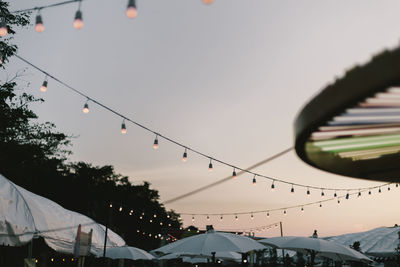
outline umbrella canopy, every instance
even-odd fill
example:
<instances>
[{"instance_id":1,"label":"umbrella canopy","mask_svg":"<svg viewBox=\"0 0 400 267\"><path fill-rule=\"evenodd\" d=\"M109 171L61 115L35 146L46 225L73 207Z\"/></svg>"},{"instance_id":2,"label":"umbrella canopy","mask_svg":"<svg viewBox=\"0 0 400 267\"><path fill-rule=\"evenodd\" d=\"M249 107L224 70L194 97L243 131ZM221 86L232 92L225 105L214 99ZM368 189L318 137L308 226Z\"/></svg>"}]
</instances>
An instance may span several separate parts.
<instances>
[{"instance_id":1,"label":"umbrella canopy","mask_svg":"<svg viewBox=\"0 0 400 267\"><path fill-rule=\"evenodd\" d=\"M156 258L149 253L141 249L134 247L126 246L122 246L124 247L116 247L108 248L106 251L106 258L117 259L121 259L140 260L151 260ZM98 257L102 257L104 252L100 251L97 255Z\"/></svg>"},{"instance_id":2,"label":"umbrella canopy","mask_svg":"<svg viewBox=\"0 0 400 267\"><path fill-rule=\"evenodd\" d=\"M396 253L395 249L399 243L399 237L400 227L395 226L393 227L381 227L373 229L368 231L356 233L347 234L343 235L330 237L326 238L326 240L332 241L348 246L353 245L353 243L357 241L360 242L360 248L365 254L377 257L393 257Z\"/></svg>"},{"instance_id":3,"label":"umbrella canopy","mask_svg":"<svg viewBox=\"0 0 400 267\"><path fill-rule=\"evenodd\" d=\"M0 174L0 244L12 246L20 246L25 244L30 241L33 237L43 237L48 246L58 252L72 254L74 250L75 239L77 234L78 224L82 225L81 230L87 233L92 229L92 240L91 253L95 254L103 248L105 236L105 227L84 215L65 209L56 203L50 200L28 191L23 188L16 185ZM107 237L107 244L109 247L126 245L124 241L120 236L109 230Z\"/></svg>"},{"instance_id":4,"label":"umbrella canopy","mask_svg":"<svg viewBox=\"0 0 400 267\"><path fill-rule=\"evenodd\" d=\"M282 237L270 238L259 240L260 243L277 248L284 249L292 250L304 253L309 253L313 250L319 256L326 257L334 260L341 261L351 260L352 261L358 261L371 262L373 261L361 253L357 251L345 246L331 241L327 241L322 239L316 238L302 237L288 236L286 237Z\"/></svg>"},{"instance_id":5,"label":"umbrella canopy","mask_svg":"<svg viewBox=\"0 0 400 267\"><path fill-rule=\"evenodd\" d=\"M212 258L212 254L206 255L202 255L187 253L171 253L158 258L160 260L164 260L181 258L183 259L188 257L193 258ZM243 256L239 253L235 252L216 252L215 257L217 259L228 260L241 261L242 257Z\"/></svg>"},{"instance_id":6,"label":"umbrella canopy","mask_svg":"<svg viewBox=\"0 0 400 267\"><path fill-rule=\"evenodd\" d=\"M209 255L213 252L219 253L220 252L236 252L243 253L248 252L254 250L262 250L266 248L254 240L250 238L229 233L210 231L206 233L197 235L185 238L169 244L160 248L153 250L154 252L167 254L170 253L188 253L200 255Z\"/></svg>"}]
</instances>

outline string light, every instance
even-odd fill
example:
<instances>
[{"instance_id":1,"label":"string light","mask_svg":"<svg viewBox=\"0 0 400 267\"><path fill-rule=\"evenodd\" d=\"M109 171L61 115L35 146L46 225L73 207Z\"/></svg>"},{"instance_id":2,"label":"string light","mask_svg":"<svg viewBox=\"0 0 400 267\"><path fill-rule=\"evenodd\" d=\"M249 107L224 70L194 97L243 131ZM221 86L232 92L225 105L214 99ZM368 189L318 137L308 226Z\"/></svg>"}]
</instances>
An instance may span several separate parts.
<instances>
[{"instance_id":1,"label":"string light","mask_svg":"<svg viewBox=\"0 0 400 267\"><path fill-rule=\"evenodd\" d=\"M340 204L340 199L339 200L338 198L337 203Z\"/></svg>"},{"instance_id":2,"label":"string light","mask_svg":"<svg viewBox=\"0 0 400 267\"><path fill-rule=\"evenodd\" d=\"M223 220L223 216L221 214L220 219L221 222Z\"/></svg>"},{"instance_id":3,"label":"string light","mask_svg":"<svg viewBox=\"0 0 400 267\"><path fill-rule=\"evenodd\" d=\"M48 84L48 80L46 75L45 79L42 84L40 88L41 93L42 92L46 92L47 90Z\"/></svg>"},{"instance_id":4,"label":"string light","mask_svg":"<svg viewBox=\"0 0 400 267\"><path fill-rule=\"evenodd\" d=\"M275 189L275 185L274 182L277 181L295 186L303 187L307 187L309 189L332 190L337 191L352 191L377 188L376 186L372 187L368 187L355 189L345 188L320 188L313 186L301 184L293 183L253 172L233 165L223 161L211 157L199 151L190 148L172 139L165 136L161 135L141 124L132 120L121 114L109 107L97 101L81 92L55 77L49 74L45 71L26 60L17 55L15 55L17 58L41 72L47 75L51 78L65 86L67 88L84 97L103 108L116 115L126 119L126 121L130 122L141 128L145 130L153 133L163 138L168 141L184 148L188 148L195 153L201 156L209 158L211 164L211 159L216 161L224 165L233 167L235 172L238 170L267 179L272 180L271 189ZM293 150L290 148L276 155L282 155L287 152ZM87 104L87 108L85 109L86 113L89 111ZM76 0L80 2L80 0Z\"/></svg>"},{"instance_id":5,"label":"string light","mask_svg":"<svg viewBox=\"0 0 400 267\"><path fill-rule=\"evenodd\" d=\"M126 12L127 17L132 19L136 17L138 12L137 11L135 0L129 0L128 3L127 7Z\"/></svg>"},{"instance_id":6,"label":"string light","mask_svg":"<svg viewBox=\"0 0 400 267\"><path fill-rule=\"evenodd\" d=\"M235 216L235 220L237 221L238 220L238 216L236 214Z\"/></svg>"},{"instance_id":7,"label":"string light","mask_svg":"<svg viewBox=\"0 0 400 267\"><path fill-rule=\"evenodd\" d=\"M346 193L346 199L349 199L349 193Z\"/></svg>"},{"instance_id":8,"label":"string light","mask_svg":"<svg viewBox=\"0 0 400 267\"><path fill-rule=\"evenodd\" d=\"M207 219L208 222L210 220L210 218L207 214L206 220Z\"/></svg>"},{"instance_id":9,"label":"string light","mask_svg":"<svg viewBox=\"0 0 400 267\"><path fill-rule=\"evenodd\" d=\"M253 220L254 219L254 215L252 213L251 215L251 219Z\"/></svg>"},{"instance_id":10,"label":"string light","mask_svg":"<svg viewBox=\"0 0 400 267\"><path fill-rule=\"evenodd\" d=\"M292 184L291 190L291 194L294 194L294 188Z\"/></svg>"},{"instance_id":11,"label":"string light","mask_svg":"<svg viewBox=\"0 0 400 267\"><path fill-rule=\"evenodd\" d=\"M387 190L390 191L390 186L388 186Z\"/></svg>"},{"instance_id":12,"label":"string light","mask_svg":"<svg viewBox=\"0 0 400 267\"><path fill-rule=\"evenodd\" d=\"M323 189L321 192L321 198L324 198L325 195Z\"/></svg>"},{"instance_id":13,"label":"string light","mask_svg":"<svg viewBox=\"0 0 400 267\"><path fill-rule=\"evenodd\" d=\"M127 132L125 121L124 119L121 125L121 132L122 134L126 134Z\"/></svg>"},{"instance_id":14,"label":"string light","mask_svg":"<svg viewBox=\"0 0 400 267\"><path fill-rule=\"evenodd\" d=\"M307 196L309 199L310 195L310 191L308 187L307 189Z\"/></svg>"},{"instance_id":15,"label":"string light","mask_svg":"<svg viewBox=\"0 0 400 267\"><path fill-rule=\"evenodd\" d=\"M182 161L185 162L187 161L187 148L185 148L185 150L183 154Z\"/></svg>"},{"instance_id":16,"label":"string light","mask_svg":"<svg viewBox=\"0 0 400 267\"><path fill-rule=\"evenodd\" d=\"M213 170L212 159L210 158L209 168L209 172L212 172Z\"/></svg>"},{"instance_id":17,"label":"string light","mask_svg":"<svg viewBox=\"0 0 400 267\"><path fill-rule=\"evenodd\" d=\"M44 31L45 28L44 27L43 21L39 11L36 17L35 30L40 33Z\"/></svg>"},{"instance_id":18,"label":"string light","mask_svg":"<svg viewBox=\"0 0 400 267\"><path fill-rule=\"evenodd\" d=\"M335 190L334 197L335 199L337 196L337 194Z\"/></svg>"},{"instance_id":19,"label":"string light","mask_svg":"<svg viewBox=\"0 0 400 267\"><path fill-rule=\"evenodd\" d=\"M215 1L213 0L202 0L204 4L209 5L213 3Z\"/></svg>"},{"instance_id":20,"label":"string light","mask_svg":"<svg viewBox=\"0 0 400 267\"><path fill-rule=\"evenodd\" d=\"M5 20L5 18L3 18L0 23L0 37L4 37L5 36L8 34L8 30Z\"/></svg>"},{"instance_id":21,"label":"string light","mask_svg":"<svg viewBox=\"0 0 400 267\"><path fill-rule=\"evenodd\" d=\"M89 108L88 101L90 100L87 100L86 103L85 103L82 111L84 111L82 112L86 114L89 113Z\"/></svg>"},{"instance_id":22,"label":"string light","mask_svg":"<svg viewBox=\"0 0 400 267\"><path fill-rule=\"evenodd\" d=\"M157 133L153 144L153 148L156 150L157 150L159 146L158 140L158 136Z\"/></svg>"},{"instance_id":23,"label":"string light","mask_svg":"<svg viewBox=\"0 0 400 267\"><path fill-rule=\"evenodd\" d=\"M275 185L274 184L275 180L274 179L271 185L271 191L274 191L275 189Z\"/></svg>"},{"instance_id":24,"label":"string light","mask_svg":"<svg viewBox=\"0 0 400 267\"><path fill-rule=\"evenodd\" d=\"M320 209L322 207L322 203L320 203L319 205Z\"/></svg>"},{"instance_id":25,"label":"string light","mask_svg":"<svg viewBox=\"0 0 400 267\"><path fill-rule=\"evenodd\" d=\"M195 217L193 215L192 217L192 222L196 221L195 220Z\"/></svg>"},{"instance_id":26,"label":"string light","mask_svg":"<svg viewBox=\"0 0 400 267\"><path fill-rule=\"evenodd\" d=\"M270 215L268 211L266 215L267 217L268 219Z\"/></svg>"},{"instance_id":27,"label":"string light","mask_svg":"<svg viewBox=\"0 0 400 267\"><path fill-rule=\"evenodd\" d=\"M285 216L287 213L285 209L283 213Z\"/></svg>"},{"instance_id":28,"label":"string light","mask_svg":"<svg viewBox=\"0 0 400 267\"><path fill-rule=\"evenodd\" d=\"M370 196L372 193L370 189L368 193Z\"/></svg>"},{"instance_id":29,"label":"string light","mask_svg":"<svg viewBox=\"0 0 400 267\"><path fill-rule=\"evenodd\" d=\"M110 203L109 206L111 209L113 207L112 203Z\"/></svg>"},{"instance_id":30,"label":"string light","mask_svg":"<svg viewBox=\"0 0 400 267\"><path fill-rule=\"evenodd\" d=\"M252 183L254 184L252 185L256 185L256 176L254 175Z\"/></svg>"},{"instance_id":31,"label":"string light","mask_svg":"<svg viewBox=\"0 0 400 267\"><path fill-rule=\"evenodd\" d=\"M77 11L76 11L74 20L73 24L74 28L79 29L81 29L83 26L83 19L81 9L80 11L81 5L81 0L79 0L79 6Z\"/></svg>"},{"instance_id":32,"label":"string light","mask_svg":"<svg viewBox=\"0 0 400 267\"><path fill-rule=\"evenodd\" d=\"M399 187L399 184L397 183L396 182L395 187Z\"/></svg>"},{"instance_id":33,"label":"string light","mask_svg":"<svg viewBox=\"0 0 400 267\"><path fill-rule=\"evenodd\" d=\"M302 206L301 208L301 212L304 212L304 208Z\"/></svg>"},{"instance_id":34,"label":"string light","mask_svg":"<svg viewBox=\"0 0 400 267\"><path fill-rule=\"evenodd\" d=\"M235 179L237 178L237 176L235 168L233 168L232 178Z\"/></svg>"},{"instance_id":35,"label":"string light","mask_svg":"<svg viewBox=\"0 0 400 267\"><path fill-rule=\"evenodd\" d=\"M119 211L121 212L123 210L122 206L120 206Z\"/></svg>"},{"instance_id":36,"label":"string light","mask_svg":"<svg viewBox=\"0 0 400 267\"><path fill-rule=\"evenodd\" d=\"M361 197L361 192L358 192L358 193L357 197Z\"/></svg>"},{"instance_id":37,"label":"string light","mask_svg":"<svg viewBox=\"0 0 400 267\"><path fill-rule=\"evenodd\" d=\"M378 193L381 193L381 188L379 187Z\"/></svg>"}]
</instances>

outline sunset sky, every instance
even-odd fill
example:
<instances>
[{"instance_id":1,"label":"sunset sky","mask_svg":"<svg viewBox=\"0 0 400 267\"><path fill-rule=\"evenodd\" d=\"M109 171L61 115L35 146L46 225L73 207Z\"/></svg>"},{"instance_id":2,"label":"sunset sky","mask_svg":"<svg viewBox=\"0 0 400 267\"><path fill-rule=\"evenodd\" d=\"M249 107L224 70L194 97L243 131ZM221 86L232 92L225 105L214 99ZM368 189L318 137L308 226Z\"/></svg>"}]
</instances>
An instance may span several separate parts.
<instances>
[{"instance_id":1,"label":"sunset sky","mask_svg":"<svg viewBox=\"0 0 400 267\"><path fill-rule=\"evenodd\" d=\"M35 33L33 23L36 12L32 12L32 26L17 31L15 42L19 47L18 54L74 87L152 129L213 157L245 168L293 146L293 124L297 113L316 93L356 64L363 64L380 51L398 46L400 39L400 2L396 0L278 0L217 0L211 5L205 5L199 0L137 0L139 16L132 20L125 16L126 0L84 0L82 4L84 27L80 30L73 29L72 24L77 4L73 4L42 10L45 32ZM84 161L99 165L114 165L117 172L129 176L132 183L137 185L147 180L160 194L161 202L226 177L232 173L232 168L214 163L214 172L208 172L208 159L188 153L188 162L181 162L183 149L161 139L158 151L152 148L153 135L127 122L127 135L120 135L121 119L90 102L90 114L82 114L82 108L86 100L50 79L46 94L39 91L44 75L14 58L0 74L2 79L27 67L20 84L27 84L29 93L45 99L45 103L32 106L41 120L54 122L59 130L74 136L70 161ZM381 226L392 226L400 221L397 204L400 199L400 188L393 187L389 192L385 186L379 195L376 189L371 196L354 197L337 205L336 201L305 207L304 214L297 208L288 210L286 217L280 212L272 213L268 219L265 214L255 214L252 221L248 215L241 215L236 222L233 216L225 216L221 222L216 215L208 222L205 216L195 216L194 225L204 229L206 224L213 224L216 229L245 229L282 221L284 235L311 235L316 228L321 236L326 236L366 230ZM275 192L270 192L271 181L258 178L256 187L252 185L252 176L243 175L206 191L167 205L168 209L186 213L231 213L264 210L303 204L321 200L320 190L311 191L311 197L306 199L306 188L295 188L295 195L290 194L290 186L277 183ZM378 185L377 183L338 176L320 171L302 162L293 151L255 170L260 173L286 181L320 187L357 188ZM10 10L17 10L53 3L49 0L16 0L11 3ZM275 228L264 232L256 232L260 236L277 236L280 232ZM186 226L192 224L191 215L182 217ZM327 197L332 197L333 192L326 192Z\"/></svg>"}]
</instances>

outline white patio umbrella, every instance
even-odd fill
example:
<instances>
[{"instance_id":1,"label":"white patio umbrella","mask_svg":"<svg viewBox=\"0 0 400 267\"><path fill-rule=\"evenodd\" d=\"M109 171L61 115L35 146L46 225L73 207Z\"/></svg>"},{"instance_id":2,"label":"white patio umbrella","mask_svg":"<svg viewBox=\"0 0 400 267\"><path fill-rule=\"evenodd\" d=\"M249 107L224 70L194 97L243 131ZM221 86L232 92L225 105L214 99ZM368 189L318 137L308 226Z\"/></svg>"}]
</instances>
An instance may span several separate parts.
<instances>
[{"instance_id":1,"label":"white patio umbrella","mask_svg":"<svg viewBox=\"0 0 400 267\"><path fill-rule=\"evenodd\" d=\"M266 248L256 241L248 237L232 234L231 233L217 232L211 230L204 234L201 234L185 238L169 244L160 248L153 250L153 252L166 254L173 253L188 253L200 255L212 255L213 252L219 253L220 252L234 252L245 253L254 250L262 250Z\"/></svg>"},{"instance_id":2,"label":"white patio umbrella","mask_svg":"<svg viewBox=\"0 0 400 267\"><path fill-rule=\"evenodd\" d=\"M260 243L277 248L284 249L292 250L304 253L308 253L315 252L317 256L327 257L333 260L340 261L345 261L349 260L354 261L371 262L373 261L361 253L357 251L345 246L331 241L327 241L322 239L305 237L288 236L286 237L282 237L270 238L259 240Z\"/></svg>"},{"instance_id":3,"label":"white patio umbrella","mask_svg":"<svg viewBox=\"0 0 400 267\"><path fill-rule=\"evenodd\" d=\"M117 259L121 259L140 260L151 260L156 258L149 253L141 249L134 247L126 246L122 246L124 247L116 247L108 248L106 251L106 258ZM98 258L103 256L103 252L101 252L97 254Z\"/></svg>"},{"instance_id":4,"label":"white patio umbrella","mask_svg":"<svg viewBox=\"0 0 400 267\"><path fill-rule=\"evenodd\" d=\"M392 227L381 227L370 230L365 232L353 233L342 235L325 238L326 240L331 241L342 244L348 246L353 245L353 243L357 241L360 242L360 248L366 255L370 255L376 257L394 257L396 254L395 248L396 249L399 242L399 237L400 227L396 226Z\"/></svg>"},{"instance_id":5,"label":"white patio umbrella","mask_svg":"<svg viewBox=\"0 0 400 267\"><path fill-rule=\"evenodd\" d=\"M82 231L87 233L93 230L92 237L91 253L95 254L103 249L105 234L105 227L92 219L82 214L68 210L56 203L48 199L35 194L13 183L0 174L0 244L12 246L21 246L27 243L35 237L42 237L48 246L58 252L69 254L73 254L78 225L81 225ZM109 230L107 237L107 246L125 246L125 241L117 234Z\"/></svg>"},{"instance_id":6,"label":"white patio umbrella","mask_svg":"<svg viewBox=\"0 0 400 267\"><path fill-rule=\"evenodd\" d=\"M207 259L208 258L212 259L212 254L206 255L194 254L190 253L186 253L182 252L184 253L171 253L158 258L160 260L164 260L182 258L182 259L190 257L191 258L203 258ZM237 261L241 261L242 257L243 256L239 253L235 252L216 252L215 257L216 259L229 260Z\"/></svg>"}]
</instances>

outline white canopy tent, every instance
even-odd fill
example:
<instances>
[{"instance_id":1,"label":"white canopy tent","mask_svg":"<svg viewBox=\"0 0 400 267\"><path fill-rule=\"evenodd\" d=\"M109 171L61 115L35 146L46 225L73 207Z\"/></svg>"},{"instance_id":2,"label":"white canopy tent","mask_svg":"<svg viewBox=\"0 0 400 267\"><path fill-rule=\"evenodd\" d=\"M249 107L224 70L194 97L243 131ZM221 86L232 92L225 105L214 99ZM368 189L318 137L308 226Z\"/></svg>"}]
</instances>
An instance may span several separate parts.
<instances>
[{"instance_id":1,"label":"white canopy tent","mask_svg":"<svg viewBox=\"0 0 400 267\"><path fill-rule=\"evenodd\" d=\"M96 254L103 249L105 234L105 226L99 224L87 216L65 209L56 203L50 200L28 191L23 188L16 185L0 174L0 244L14 246L20 246L25 244L35 237L42 237L50 248L62 253L73 254L75 239L79 223L83 232L88 232L93 228L92 239L91 253ZM112 231L108 230L107 247L124 246L125 242L122 238Z\"/></svg>"},{"instance_id":2,"label":"white canopy tent","mask_svg":"<svg viewBox=\"0 0 400 267\"><path fill-rule=\"evenodd\" d=\"M361 251L366 254L377 257L393 257L396 253L395 249L396 249L400 241L399 237L400 227L395 226L393 227L381 227L370 230L365 232L353 233L336 236L325 238L327 240L333 241L348 246L353 245L354 242L359 241Z\"/></svg>"}]
</instances>

